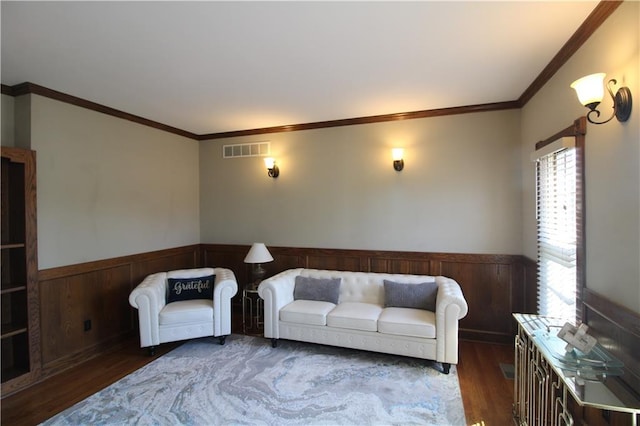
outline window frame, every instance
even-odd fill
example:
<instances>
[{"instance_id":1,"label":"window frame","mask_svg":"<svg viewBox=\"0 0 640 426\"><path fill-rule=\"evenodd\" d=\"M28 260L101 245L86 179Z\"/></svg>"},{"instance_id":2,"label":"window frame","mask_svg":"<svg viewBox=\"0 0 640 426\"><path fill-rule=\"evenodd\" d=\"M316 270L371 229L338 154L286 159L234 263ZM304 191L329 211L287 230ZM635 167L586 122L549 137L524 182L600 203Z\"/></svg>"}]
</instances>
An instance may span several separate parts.
<instances>
[{"instance_id":1,"label":"window frame","mask_svg":"<svg viewBox=\"0 0 640 426\"><path fill-rule=\"evenodd\" d=\"M535 147L536 153L561 138L566 137L575 137L575 161L576 183L576 198L575 202L576 210L576 308L575 318L577 323L581 322L585 316L585 309L583 301L583 295L586 284L586 243L585 226L586 222L585 207L585 163L584 159L585 153L586 125L587 122L586 117L580 117L574 121L572 125L544 140L536 143ZM536 280L536 296L535 307L538 308L538 280ZM536 195L535 205L537 210L538 203L536 187ZM539 270L538 260L536 257L536 264ZM536 174L536 185L537 187L537 172ZM537 240L537 230L536 228L536 242Z\"/></svg>"}]
</instances>

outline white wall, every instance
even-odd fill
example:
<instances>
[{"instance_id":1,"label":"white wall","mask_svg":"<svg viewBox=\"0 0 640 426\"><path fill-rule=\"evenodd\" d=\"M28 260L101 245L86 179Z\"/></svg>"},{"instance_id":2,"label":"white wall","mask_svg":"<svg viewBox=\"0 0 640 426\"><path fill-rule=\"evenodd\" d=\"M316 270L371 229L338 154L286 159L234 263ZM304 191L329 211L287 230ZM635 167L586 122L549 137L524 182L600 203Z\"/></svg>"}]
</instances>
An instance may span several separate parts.
<instances>
[{"instance_id":1,"label":"white wall","mask_svg":"<svg viewBox=\"0 0 640 426\"><path fill-rule=\"evenodd\" d=\"M568 126L587 111L579 105L569 84L580 76L602 70L630 87L636 102L628 123L612 122L602 126L588 125L586 159L587 287L640 313L640 119L638 2L625 2L522 110L480 113L198 142L35 95L2 98L2 145L9 145L12 132L17 146L24 146L27 138L38 154L38 186L39 253L41 269L195 243L250 243L261 240L269 245L366 249L521 254L536 259L534 165L528 160L535 143ZM260 158L221 159L222 144L270 140L282 173L278 179L269 179ZM406 169L398 174L391 167L390 149L395 146L405 147ZM10 127L12 111L15 117L13 132Z\"/></svg>"},{"instance_id":2,"label":"white wall","mask_svg":"<svg viewBox=\"0 0 640 426\"><path fill-rule=\"evenodd\" d=\"M489 112L282 133L201 142L200 152L201 212L201 242L206 243L232 243L247 244L258 241L277 246L509 254L519 254L521 249L519 110ZM261 157L222 159L222 145L269 140L281 172L277 179L268 178ZM405 169L398 173L392 168L391 148L395 146L405 148Z\"/></svg>"},{"instance_id":3,"label":"white wall","mask_svg":"<svg viewBox=\"0 0 640 426\"><path fill-rule=\"evenodd\" d=\"M1 111L1 131L0 144L1 146L12 147L14 146L15 133L14 128L14 97L2 94L1 97L1 103L0 107Z\"/></svg>"},{"instance_id":4,"label":"white wall","mask_svg":"<svg viewBox=\"0 0 640 426\"><path fill-rule=\"evenodd\" d=\"M620 123L616 119L604 125L587 124L585 156L587 270L586 275L587 287L636 312L640 312L640 95L639 85L640 4L636 2L624 2L567 63L522 110L523 221L523 254L532 259L536 259L535 186L535 165L528 160L536 142L547 138L570 125L576 118L586 115L587 110L579 104L570 83L579 77L596 72L607 72L607 79L614 78L630 88L634 101L631 117L628 122ZM606 101L600 108L605 118L611 113L611 101Z\"/></svg>"},{"instance_id":5,"label":"white wall","mask_svg":"<svg viewBox=\"0 0 640 426\"><path fill-rule=\"evenodd\" d=\"M199 208L198 142L145 126L36 95L24 95L31 97L31 148L37 152L37 185L39 269L43 269L108 258L199 243Z\"/></svg>"}]
</instances>

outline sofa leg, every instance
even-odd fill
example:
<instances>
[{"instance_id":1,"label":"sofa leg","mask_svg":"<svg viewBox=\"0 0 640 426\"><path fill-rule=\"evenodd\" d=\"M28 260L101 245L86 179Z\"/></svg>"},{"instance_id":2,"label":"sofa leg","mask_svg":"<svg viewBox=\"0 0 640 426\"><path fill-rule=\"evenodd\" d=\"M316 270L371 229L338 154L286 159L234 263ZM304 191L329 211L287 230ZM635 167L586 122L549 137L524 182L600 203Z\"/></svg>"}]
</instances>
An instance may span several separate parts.
<instances>
[{"instance_id":1,"label":"sofa leg","mask_svg":"<svg viewBox=\"0 0 640 426\"><path fill-rule=\"evenodd\" d=\"M156 348L155 346L152 346L148 347L148 355L150 356L154 356L156 352Z\"/></svg>"},{"instance_id":2,"label":"sofa leg","mask_svg":"<svg viewBox=\"0 0 640 426\"><path fill-rule=\"evenodd\" d=\"M443 372L445 374L449 374L450 372L451 364L449 363L441 363Z\"/></svg>"},{"instance_id":3,"label":"sofa leg","mask_svg":"<svg viewBox=\"0 0 640 426\"><path fill-rule=\"evenodd\" d=\"M219 343L220 345L224 345L225 344L226 336L220 336L219 339Z\"/></svg>"},{"instance_id":4,"label":"sofa leg","mask_svg":"<svg viewBox=\"0 0 640 426\"><path fill-rule=\"evenodd\" d=\"M273 338L272 337L271 342L272 348L276 348L277 346L277 339Z\"/></svg>"}]
</instances>

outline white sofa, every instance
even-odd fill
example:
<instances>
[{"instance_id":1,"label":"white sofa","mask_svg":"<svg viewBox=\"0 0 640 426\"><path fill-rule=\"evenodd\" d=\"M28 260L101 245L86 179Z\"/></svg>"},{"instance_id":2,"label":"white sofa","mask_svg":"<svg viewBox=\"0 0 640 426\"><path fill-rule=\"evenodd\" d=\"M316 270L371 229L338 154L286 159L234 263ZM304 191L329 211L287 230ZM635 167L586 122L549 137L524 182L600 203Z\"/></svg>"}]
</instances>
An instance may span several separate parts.
<instances>
[{"instance_id":1,"label":"white sofa","mask_svg":"<svg viewBox=\"0 0 640 426\"><path fill-rule=\"evenodd\" d=\"M449 373L450 365L458 363L458 322L468 313L468 307L458 283L452 279L440 276L431 276L319 270L298 268L287 270L261 282L258 289L259 296L264 300L264 336L272 340L272 346L276 348L278 339L287 339L394 354L437 361L441 363L444 373ZM437 284L435 306L435 312L407 307L385 307L385 280L406 284L415 284L428 282ZM319 279L340 278L339 298L337 304L325 301L293 299L297 276Z\"/></svg>"},{"instance_id":2,"label":"white sofa","mask_svg":"<svg viewBox=\"0 0 640 426\"><path fill-rule=\"evenodd\" d=\"M230 269L222 268L197 268L155 273L146 277L130 294L129 301L131 305L138 310L140 341L140 347L148 347L150 356L154 354L156 346L162 343L209 336L219 337L221 346L225 343L226 336L231 334L231 299L237 292L237 282L234 274ZM201 299L167 302L169 279L181 279L188 280L215 275L213 286L212 299Z\"/></svg>"}]
</instances>

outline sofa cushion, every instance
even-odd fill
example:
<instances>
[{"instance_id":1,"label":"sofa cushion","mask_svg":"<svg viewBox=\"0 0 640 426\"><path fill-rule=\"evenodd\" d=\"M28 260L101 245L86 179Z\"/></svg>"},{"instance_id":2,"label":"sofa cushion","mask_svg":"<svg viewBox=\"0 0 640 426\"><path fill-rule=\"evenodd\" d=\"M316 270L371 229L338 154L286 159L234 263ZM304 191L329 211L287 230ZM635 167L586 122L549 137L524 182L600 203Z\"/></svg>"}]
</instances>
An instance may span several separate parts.
<instances>
[{"instance_id":1,"label":"sofa cushion","mask_svg":"<svg viewBox=\"0 0 640 426\"><path fill-rule=\"evenodd\" d=\"M327 315L327 326L339 328L351 329L367 331L377 331L377 322L383 307L374 304L354 302L344 302L340 304Z\"/></svg>"},{"instance_id":2,"label":"sofa cushion","mask_svg":"<svg viewBox=\"0 0 640 426\"><path fill-rule=\"evenodd\" d=\"M394 307L405 308L424 309L435 312L436 308L436 300L438 289L438 284L434 282L427 282L418 284L406 283L399 283L387 280L384 280L385 302L385 307Z\"/></svg>"},{"instance_id":3,"label":"sofa cushion","mask_svg":"<svg viewBox=\"0 0 640 426\"><path fill-rule=\"evenodd\" d=\"M303 300L297 300L288 304L281 309L280 310L280 321L311 325L318 325L325 326L327 323L327 314L333 310L336 305L332 303L323 301Z\"/></svg>"},{"instance_id":4,"label":"sofa cushion","mask_svg":"<svg viewBox=\"0 0 640 426\"><path fill-rule=\"evenodd\" d=\"M180 301L198 299L213 299L213 290L215 279L215 275L208 275L210 276L205 276L189 278L167 278L167 303L171 303L176 301Z\"/></svg>"},{"instance_id":5,"label":"sofa cushion","mask_svg":"<svg viewBox=\"0 0 640 426\"><path fill-rule=\"evenodd\" d=\"M435 312L420 309L390 307L383 310L378 320L378 332L388 334L429 338L436 338Z\"/></svg>"},{"instance_id":6,"label":"sofa cushion","mask_svg":"<svg viewBox=\"0 0 640 426\"><path fill-rule=\"evenodd\" d=\"M329 302L334 304L338 303L341 279L339 278L316 278L301 276L295 276L294 300L308 300Z\"/></svg>"},{"instance_id":7,"label":"sofa cushion","mask_svg":"<svg viewBox=\"0 0 640 426\"><path fill-rule=\"evenodd\" d=\"M205 321L209 321L213 322L213 301L209 299L193 299L195 300L180 301L167 304L163 307L159 313L159 325L168 325L190 323L196 323Z\"/></svg>"}]
</instances>

